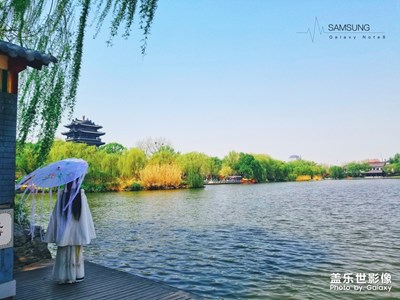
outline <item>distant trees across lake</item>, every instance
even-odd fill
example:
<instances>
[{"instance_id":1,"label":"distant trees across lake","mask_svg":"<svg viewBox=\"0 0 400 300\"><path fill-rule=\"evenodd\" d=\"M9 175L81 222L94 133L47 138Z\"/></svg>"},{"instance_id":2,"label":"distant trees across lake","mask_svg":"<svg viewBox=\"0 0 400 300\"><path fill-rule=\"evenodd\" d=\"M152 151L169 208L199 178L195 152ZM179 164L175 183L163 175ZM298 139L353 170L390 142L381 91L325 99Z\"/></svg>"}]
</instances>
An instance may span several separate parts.
<instances>
[{"instance_id":1,"label":"distant trees across lake","mask_svg":"<svg viewBox=\"0 0 400 300\"><path fill-rule=\"evenodd\" d=\"M168 142L149 153L143 147L126 149L123 145L116 143L110 143L98 148L89 145L56 140L52 147L46 163L72 157L85 159L89 164L89 170L84 183L86 190L94 192L109 191L152 189L196 188L203 187L205 181L218 181L234 175L238 175L245 179L252 179L253 183L271 182L317 180L325 178L341 179L348 177L360 177L364 172L369 170L369 163L350 163L345 166L328 166L305 160L300 159L288 162L275 159L265 154L254 154L231 151L223 159L212 157L200 152L178 153ZM17 172L16 177L20 178L38 168L37 162L39 146L33 143L27 143L24 147L18 149L17 154L16 168ZM396 154L383 169L389 175L400 175L400 154Z\"/></svg>"}]
</instances>

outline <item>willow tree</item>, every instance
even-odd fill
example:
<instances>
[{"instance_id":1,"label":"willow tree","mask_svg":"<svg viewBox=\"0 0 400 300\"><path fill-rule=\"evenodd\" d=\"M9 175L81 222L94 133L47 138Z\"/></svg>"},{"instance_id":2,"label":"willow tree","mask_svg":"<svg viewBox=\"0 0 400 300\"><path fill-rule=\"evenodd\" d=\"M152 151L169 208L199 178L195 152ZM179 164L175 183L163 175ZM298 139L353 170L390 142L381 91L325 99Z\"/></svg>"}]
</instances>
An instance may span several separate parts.
<instances>
[{"instance_id":1,"label":"willow tree","mask_svg":"<svg viewBox=\"0 0 400 300\"><path fill-rule=\"evenodd\" d=\"M134 19L138 18L140 28L143 32L141 51L145 55L147 41L157 6L157 0L0 0L0 39L8 41L21 46L52 54L58 59L58 63L40 71L30 70L23 73L20 78L18 113L18 145L23 146L28 138L36 137L39 142L39 150L38 157L40 162L44 162L52 144L57 128L64 113L71 119L74 110L83 54L84 39L86 30L90 23L94 25L97 33L101 30L102 26L109 22L110 33L107 43L112 44L113 38L121 33L123 37L128 38L132 29Z\"/></svg>"}]
</instances>

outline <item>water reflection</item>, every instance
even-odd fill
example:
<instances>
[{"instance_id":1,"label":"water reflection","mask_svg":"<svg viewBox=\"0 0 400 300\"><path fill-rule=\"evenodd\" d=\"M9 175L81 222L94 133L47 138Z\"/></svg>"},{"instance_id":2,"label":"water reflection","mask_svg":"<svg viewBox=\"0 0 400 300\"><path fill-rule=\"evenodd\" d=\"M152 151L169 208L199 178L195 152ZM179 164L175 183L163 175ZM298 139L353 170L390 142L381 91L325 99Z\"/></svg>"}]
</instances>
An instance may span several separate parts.
<instances>
[{"instance_id":1,"label":"water reflection","mask_svg":"<svg viewBox=\"0 0 400 300\"><path fill-rule=\"evenodd\" d=\"M358 296L356 292L334 292L329 290L330 274L334 272L390 272L393 278L399 277L400 229L398 221L399 210L400 181L392 180L330 181L310 183L285 183L281 184L212 186L199 190L96 194L88 194L98 237L86 251L86 257L92 261L161 281L210 298L233 299L280 299L284 298L305 299L329 299L346 298L375 299L380 296L400 297L399 289L394 281L394 292L364 292Z\"/></svg>"}]
</instances>

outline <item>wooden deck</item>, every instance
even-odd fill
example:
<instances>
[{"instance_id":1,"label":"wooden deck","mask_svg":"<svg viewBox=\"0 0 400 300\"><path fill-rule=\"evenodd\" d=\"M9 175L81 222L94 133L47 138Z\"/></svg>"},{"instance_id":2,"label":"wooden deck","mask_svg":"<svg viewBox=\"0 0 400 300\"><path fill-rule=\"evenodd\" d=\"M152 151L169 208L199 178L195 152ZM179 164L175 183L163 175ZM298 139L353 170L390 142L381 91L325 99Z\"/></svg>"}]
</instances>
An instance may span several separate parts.
<instances>
[{"instance_id":1,"label":"wooden deck","mask_svg":"<svg viewBox=\"0 0 400 300\"><path fill-rule=\"evenodd\" d=\"M167 285L124 272L107 268L90 262L85 262L85 281L77 283L60 285L52 280L52 266L48 265L44 267L31 270L19 271L13 275L17 283L16 295L13 299L20 300L27 299L31 300L38 299L97 299L137 299L178 300L203 299L203 298Z\"/></svg>"}]
</instances>

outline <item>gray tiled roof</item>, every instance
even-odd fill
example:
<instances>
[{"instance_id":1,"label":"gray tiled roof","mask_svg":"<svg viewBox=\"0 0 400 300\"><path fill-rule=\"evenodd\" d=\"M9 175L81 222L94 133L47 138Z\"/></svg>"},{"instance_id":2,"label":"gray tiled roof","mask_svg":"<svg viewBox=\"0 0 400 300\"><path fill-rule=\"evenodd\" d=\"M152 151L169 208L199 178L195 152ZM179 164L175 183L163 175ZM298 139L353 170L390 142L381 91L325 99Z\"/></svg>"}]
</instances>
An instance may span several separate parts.
<instances>
[{"instance_id":1,"label":"gray tiled roof","mask_svg":"<svg viewBox=\"0 0 400 300\"><path fill-rule=\"evenodd\" d=\"M369 163L369 166L372 167L384 167L386 163L384 162L377 162L375 163Z\"/></svg>"},{"instance_id":2,"label":"gray tiled roof","mask_svg":"<svg viewBox=\"0 0 400 300\"><path fill-rule=\"evenodd\" d=\"M4 54L10 57L15 58L21 58L25 60L27 65L40 70L43 65L47 65L51 62L56 64L57 60L54 56L50 55L44 54L38 51L25 48L5 41L0 40L0 54Z\"/></svg>"}]
</instances>

